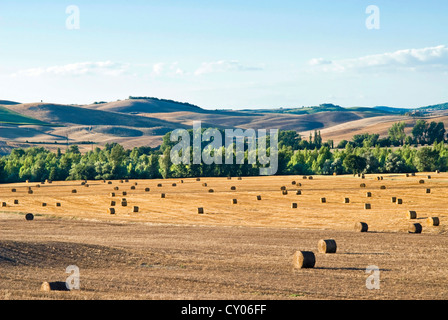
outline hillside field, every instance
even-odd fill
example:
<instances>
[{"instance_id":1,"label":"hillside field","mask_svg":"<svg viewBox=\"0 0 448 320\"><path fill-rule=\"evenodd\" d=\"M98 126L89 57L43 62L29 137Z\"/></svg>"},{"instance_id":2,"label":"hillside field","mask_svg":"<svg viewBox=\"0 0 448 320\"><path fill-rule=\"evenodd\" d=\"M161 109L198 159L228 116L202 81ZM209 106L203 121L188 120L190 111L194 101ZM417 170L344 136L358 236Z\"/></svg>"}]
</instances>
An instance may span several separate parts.
<instances>
[{"instance_id":1,"label":"hillside field","mask_svg":"<svg viewBox=\"0 0 448 320\"><path fill-rule=\"evenodd\" d=\"M420 173L413 177L402 174L384 175L382 181L375 175L368 175L363 179L352 176L315 176L311 179L295 176L212 178L191 179L110 181L88 181L85 186L79 181L44 183L20 183L0 186L0 227L0 299L283 299L447 299L446 284L448 280L448 213L446 207L448 192L448 173ZM66 281L65 268L74 264L80 268L81 289L68 292L40 292L40 285L45 281ZM292 256L298 250L314 251L317 265L312 269L292 269ZM381 289L373 290L366 289L366 268L373 264L381 269ZM317 244L320 239L335 239L338 247L336 254L317 253ZM423 227L422 234L409 234L408 226L419 222ZM366 222L370 228L367 233L355 232L355 222ZM427 217L439 217L440 226L427 226ZM411 209L417 213L417 219L409 220L406 215ZM116 200L116 212L113 216L106 211ZM25 213L34 213L34 221L25 221ZM402 204L392 203L392 196L403 200ZM127 198L127 207L121 207L121 198ZM281 186L287 187L288 195L282 195ZM372 204L370 210L363 209L366 203ZM203 208L204 214L198 214L199 207ZM321 197L326 197L326 203L321 203ZM343 203L344 198L349 198L349 203ZM27 194L30 187L34 194ZM139 212L132 212L135 205Z\"/></svg>"}]
</instances>

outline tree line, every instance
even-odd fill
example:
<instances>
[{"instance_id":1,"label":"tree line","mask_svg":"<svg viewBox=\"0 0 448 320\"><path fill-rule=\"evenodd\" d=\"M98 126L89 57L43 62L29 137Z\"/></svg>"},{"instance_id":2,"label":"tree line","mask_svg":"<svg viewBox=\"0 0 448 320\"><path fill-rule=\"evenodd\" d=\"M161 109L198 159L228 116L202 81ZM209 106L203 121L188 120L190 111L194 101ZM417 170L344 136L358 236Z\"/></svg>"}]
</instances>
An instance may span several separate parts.
<instances>
[{"instance_id":1,"label":"tree line","mask_svg":"<svg viewBox=\"0 0 448 320\"><path fill-rule=\"evenodd\" d=\"M428 123L420 119L412 129L412 136L405 136L403 123L394 124L390 129L388 137L380 139L378 134L355 135L351 141L342 141L335 147L332 141L323 142L318 130L306 140L294 131L278 131L278 166L277 175L305 175L320 174L325 175L363 173L396 173L442 171L448 171L448 150L443 123ZM91 180L175 178L199 177L254 176L259 175L260 164L247 164L248 152L246 146L244 154L244 164L206 164L172 164L170 157L171 150L175 142L170 141L170 132L164 136L162 145L158 148L141 147L130 150L116 143L108 144L103 148L97 148L84 154L80 152L78 147L72 145L63 153L59 148L55 153L41 147L13 149L11 153L0 158L0 183L6 183L30 181L39 182L47 179L53 181L86 179ZM224 147L210 152L225 152ZM203 143L202 148L206 147L208 143ZM426 144L417 148L417 144Z\"/></svg>"}]
</instances>

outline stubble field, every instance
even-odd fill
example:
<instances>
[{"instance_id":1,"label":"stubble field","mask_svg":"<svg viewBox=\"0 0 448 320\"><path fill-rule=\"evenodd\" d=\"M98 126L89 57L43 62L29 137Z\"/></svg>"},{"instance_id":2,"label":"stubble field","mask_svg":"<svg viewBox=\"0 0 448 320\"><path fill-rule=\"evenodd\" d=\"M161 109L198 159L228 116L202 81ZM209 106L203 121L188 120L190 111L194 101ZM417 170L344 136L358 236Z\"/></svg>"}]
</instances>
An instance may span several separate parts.
<instances>
[{"instance_id":1,"label":"stubble field","mask_svg":"<svg viewBox=\"0 0 448 320\"><path fill-rule=\"evenodd\" d=\"M283 299L446 299L448 295L448 261L447 220L448 174L420 173L414 177L401 174L383 175L383 180L378 180L379 175L366 175L365 179L351 176L315 176L311 179L295 176L220 178L153 180L108 181L66 182L13 184L0 186L0 299ZM69 265L76 265L80 272L80 290L41 292L40 287L43 281L64 281L70 275L64 272ZM317 265L312 269L293 269L292 258L297 250L314 251ZM370 290L366 286L366 268L373 265L380 269L380 289ZM317 253L317 244L320 239L335 239L338 247L336 254ZM408 226L418 222L424 227L421 234L408 234ZM366 222L370 232L362 233L354 231L355 222ZM439 217L440 226L427 226L427 217ZM411 220L406 217L409 211L417 212L417 219ZM25 221L25 213L34 213L34 221ZM392 196L402 200L402 204L392 203ZM122 198L126 198L127 206L121 206ZM115 214L108 213L108 208L115 208ZM372 205L370 210L365 209L365 203ZM198 214L198 208L203 208L204 214ZM288 194L282 194L283 185ZM320 203L324 196L327 203Z\"/></svg>"}]
</instances>

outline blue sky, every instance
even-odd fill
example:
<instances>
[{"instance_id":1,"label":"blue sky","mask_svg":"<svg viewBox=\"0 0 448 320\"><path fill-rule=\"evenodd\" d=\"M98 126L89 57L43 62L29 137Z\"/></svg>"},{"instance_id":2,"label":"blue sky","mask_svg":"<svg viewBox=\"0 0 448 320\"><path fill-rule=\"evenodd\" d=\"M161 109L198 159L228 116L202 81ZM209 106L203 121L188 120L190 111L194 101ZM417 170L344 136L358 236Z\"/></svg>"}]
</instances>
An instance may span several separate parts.
<instances>
[{"instance_id":1,"label":"blue sky","mask_svg":"<svg viewBox=\"0 0 448 320\"><path fill-rule=\"evenodd\" d=\"M445 17L448 10L448 2L439 0L421 1L330 0L326 1L188 1L131 1L19 1L1 0L0 5L0 98L24 102L86 103L124 99L130 96L151 96L193 103L208 109L294 107L333 103L348 107L385 105L397 107L415 107L448 101L448 22ZM380 28L371 30L366 27L368 5L378 6ZM71 4L79 9L79 29L67 29L66 20L72 16L65 11Z\"/></svg>"}]
</instances>

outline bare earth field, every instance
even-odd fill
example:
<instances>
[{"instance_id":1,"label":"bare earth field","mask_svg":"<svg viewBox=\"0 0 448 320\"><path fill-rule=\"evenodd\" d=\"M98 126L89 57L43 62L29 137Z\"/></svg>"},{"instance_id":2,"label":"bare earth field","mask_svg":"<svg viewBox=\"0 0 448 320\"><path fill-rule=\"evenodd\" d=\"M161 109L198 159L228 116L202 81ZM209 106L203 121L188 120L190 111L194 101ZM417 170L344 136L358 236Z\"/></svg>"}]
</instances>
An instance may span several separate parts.
<instances>
[{"instance_id":1,"label":"bare earth field","mask_svg":"<svg viewBox=\"0 0 448 320\"><path fill-rule=\"evenodd\" d=\"M0 299L80 299L111 300L120 299L191 300L230 299L267 300L334 299L341 300L364 299L448 299L448 212L446 207L448 192L448 174L420 174L415 177L407 177L402 174L383 176L384 181L368 175L363 179L351 176L326 177L316 176L311 180L296 176L226 178L209 178L176 180L145 180L122 182L88 181L85 187L80 181L66 182L15 184L0 186L0 202L7 205L0 208ZM69 274L64 272L69 265L79 266L81 289L68 292L41 292L40 287L43 281L65 281ZM313 251L316 255L316 268L293 270L292 256L298 250ZM366 268L372 264L380 268L380 290L368 290ZM335 239L338 246L337 254L323 254L316 252L319 239ZM368 223L369 233L354 232L354 224L360 221ZM423 234L408 234L410 223L420 223L423 227ZM426 217L439 217L441 226L427 226ZM107 212L112 200L117 202L115 216ZM410 220L405 216L410 209L417 212L417 220ZM25 221L25 213L34 213L34 221ZM391 203L391 197L402 199L404 204ZM284 196L279 189L284 185L289 193ZM121 207L121 198L127 198L127 207ZM364 203L371 203L371 210L364 210ZM132 213L134 205L139 207L139 213ZM297 203L299 208L291 209L291 203ZM204 214L198 214L198 207L204 208ZM343 203L344 198L350 198L350 203ZM367 192L373 193L371 199L366 196ZM34 194L26 193L30 186ZM328 203L320 203L323 196ZM232 204L231 199L237 199L237 204Z\"/></svg>"}]
</instances>

